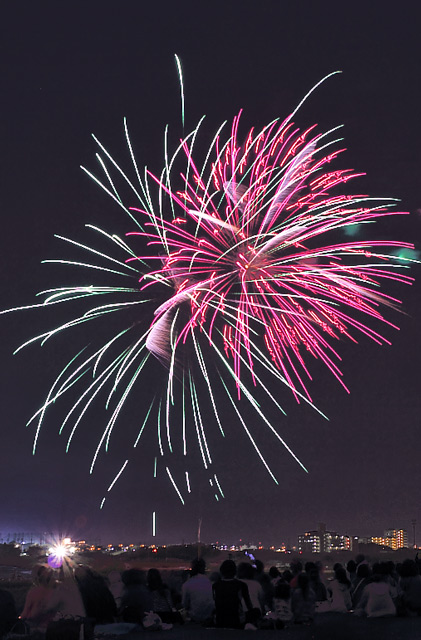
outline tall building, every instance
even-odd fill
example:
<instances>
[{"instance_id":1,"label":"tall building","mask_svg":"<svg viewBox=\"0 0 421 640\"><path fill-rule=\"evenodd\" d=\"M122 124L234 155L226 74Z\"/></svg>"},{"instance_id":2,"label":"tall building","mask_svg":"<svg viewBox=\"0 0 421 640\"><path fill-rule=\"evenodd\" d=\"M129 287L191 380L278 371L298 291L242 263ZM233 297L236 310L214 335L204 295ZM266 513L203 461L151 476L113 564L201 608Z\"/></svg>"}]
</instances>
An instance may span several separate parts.
<instances>
[{"instance_id":1,"label":"tall building","mask_svg":"<svg viewBox=\"0 0 421 640\"><path fill-rule=\"evenodd\" d=\"M352 550L352 540L350 536L339 534L337 532L327 531L325 523L320 523L318 530L309 531L298 536L298 551L305 553L313 553L328 552L340 550Z\"/></svg>"},{"instance_id":2,"label":"tall building","mask_svg":"<svg viewBox=\"0 0 421 640\"><path fill-rule=\"evenodd\" d=\"M298 551L305 553L318 553L322 551L322 540L320 535L318 531L310 531L298 536Z\"/></svg>"},{"instance_id":3,"label":"tall building","mask_svg":"<svg viewBox=\"0 0 421 640\"><path fill-rule=\"evenodd\" d=\"M408 547L408 535L406 530L402 529L389 529L384 531L384 537L371 537L370 542L383 546L387 546L394 550Z\"/></svg>"},{"instance_id":4,"label":"tall building","mask_svg":"<svg viewBox=\"0 0 421 640\"><path fill-rule=\"evenodd\" d=\"M324 543L325 551L329 552L333 551L344 550L352 550L352 539L350 536L339 534L335 532L326 532L324 538Z\"/></svg>"},{"instance_id":5,"label":"tall building","mask_svg":"<svg viewBox=\"0 0 421 640\"><path fill-rule=\"evenodd\" d=\"M408 535L406 530L402 529L396 530L398 529L389 529L384 532L385 538L390 538L391 544L390 546L394 549L404 548L408 548Z\"/></svg>"}]
</instances>

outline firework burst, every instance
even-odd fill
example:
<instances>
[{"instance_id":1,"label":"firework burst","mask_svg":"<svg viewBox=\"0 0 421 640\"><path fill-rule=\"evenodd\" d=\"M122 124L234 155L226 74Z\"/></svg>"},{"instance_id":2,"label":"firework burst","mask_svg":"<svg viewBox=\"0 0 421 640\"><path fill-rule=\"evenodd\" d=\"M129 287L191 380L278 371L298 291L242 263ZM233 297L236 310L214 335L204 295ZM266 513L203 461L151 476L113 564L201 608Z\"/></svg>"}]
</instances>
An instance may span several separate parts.
<instances>
[{"instance_id":1,"label":"firework burst","mask_svg":"<svg viewBox=\"0 0 421 640\"><path fill-rule=\"evenodd\" d=\"M146 169L141 176L134 156L126 122L125 133L136 179L130 180L97 139L105 180L88 173L126 211L135 227L125 240L90 226L115 248L111 255L61 236L57 236L91 255L92 261L50 261L76 265L121 281L121 285L63 287L42 292L45 302L27 308L83 301L89 308L60 326L26 342L46 341L63 330L101 318L110 324L110 336L93 350L78 352L55 380L42 407L31 420L36 422L34 451L47 408L71 388L85 385L64 419L59 432L68 429L68 448L80 422L97 396L103 392L110 415L92 459L91 472L102 449L109 448L111 434L130 394L150 372L154 362L166 376L160 392L139 402L138 431L133 444L137 447L146 428L156 428L156 449L152 453L154 475L163 468L182 503L191 490L187 456L198 454L209 476L209 484L217 500L224 496L218 477L213 473L211 447L207 441L211 421L224 436L221 403L227 401L267 471L277 481L258 444L259 439L275 438L303 466L262 408L262 396L280 412L281 385L288 388L299 402L313 403L310 392L312 358L321 361L344 387L336 346L345 338L355 342L361 334L381 344L390 342L381 332L381 325L395 326L382 314L400 303L379 288L384 281L413 282L404 272L412 260L397 261L392 258L397 249L414 249L411 243L386 240L343 241L347 229L362 224L369 230L379 217L404 214L392 210L397 201L371 198L364 194L343 194L345 183L362 174L335 167L342 151L336 129L320 134L315 126L302 131L292 121L297 110L283 121L276 120L259 129L239 134L241 112L229 127L220 126L205 154L196 153L203 118L190 134L182 138L173 156L168 153L168 130L165 134L165 165L158 176ZM138 204L127 207L117 188L113 171L128 184ZM173 455L185 456L187 470L176 479L170 468ZM260 425L253 433L243 407L252 408ZM118 333L108 319L118 313L123 325ZM113 302L97 305L98 296L113 296ZM110 491L127 465L127 459L109 486Z\"/></svg>"}]
</instances>

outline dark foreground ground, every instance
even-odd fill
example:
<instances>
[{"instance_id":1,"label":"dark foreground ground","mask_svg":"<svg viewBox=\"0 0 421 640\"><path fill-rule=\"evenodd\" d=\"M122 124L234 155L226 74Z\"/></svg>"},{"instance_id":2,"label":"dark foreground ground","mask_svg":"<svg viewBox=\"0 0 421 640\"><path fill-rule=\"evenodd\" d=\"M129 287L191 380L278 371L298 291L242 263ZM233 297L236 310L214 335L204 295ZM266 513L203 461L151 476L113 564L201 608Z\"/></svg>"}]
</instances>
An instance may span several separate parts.
<instances>
[{"instance_id":1,"label":"dark foreground ground","mask_svg":"<svg viewBox=\"0 0 421 640\"><path fill-rule=\"evenodd\" d=\"M172 630L149 632L143 631L119 637L122 639L132 640L149 637L159 640L245 640L245 637L257 637L261 640L291 640L421 640L421 617L413 618L365 619L358 618L350 614L320 614L311 626L292 625L285 629L276 631L269 630L261 631L243 631L224 629L206 629L199 627L187 626L175 626Z\"/></svg>"},{"instance_id":2,"label":"dark foreground ground","mask_svg":"<svg viewBox=\"0 0 421 640\"><path fill-rule=\"evenodd\" d=\"M369 619L356 617L351 614L343 614L327 613L318 615L313 623L309 626L292 624L281 630L240 630L205 628L188 624L184 625L175 625L172 629L165 631L148 631L141 629L122 634L110 634L114 629L107 628L108 634L95 633L95 640L161 640L244 640L253 638L260 640L421 640L421 617L411 618L397 618ZM40 640L39 634L28 636L19 636L20 640Z\"/></svg>"}]
</instances>

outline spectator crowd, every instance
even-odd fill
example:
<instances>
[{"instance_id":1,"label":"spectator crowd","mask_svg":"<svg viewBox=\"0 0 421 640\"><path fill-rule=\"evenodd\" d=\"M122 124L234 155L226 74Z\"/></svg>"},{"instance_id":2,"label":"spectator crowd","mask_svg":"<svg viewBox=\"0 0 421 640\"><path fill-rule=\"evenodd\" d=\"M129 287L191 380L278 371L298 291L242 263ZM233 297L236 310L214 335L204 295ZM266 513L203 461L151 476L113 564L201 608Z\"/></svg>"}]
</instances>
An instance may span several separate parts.
<instances>
[{"instance_id":1,"label":"spectator crowd","mask_svg":"<svg viewBox=\"0 0 421 640\"><path fill-rule=\"evenodd\" d=\"M111 625L120 623L147 628L169 629L173 625L188 623L210 627L243 629L280 629L293 624L311 625L315 617L329 612L368 617L421 616L421 579L418 561L409 559L399 564L388 562L370 564L362 555L344 565L336 563L330 576L326 577L323 565L317 562L306 562L304 566L299 560L293 560L288 568L281 572L275 565L266 572L262 563L255 559L237 564L231 559L225 560L216 572L206 575L206 562L200 558L194 560L187 578L183 584L165 584L159 570L154 567L147 572L133 567L121 573L114 571L105 577L85 566L74 568L64 567L58 572L48 566L40 565L34 570L33 585L28 591L24 607L19 619L27 622L32 630L42 637L57 616L87 619L94 625ZM0 637L7 633L18 619L11 594L0 588Z\"/></svg>"}]
</instances>

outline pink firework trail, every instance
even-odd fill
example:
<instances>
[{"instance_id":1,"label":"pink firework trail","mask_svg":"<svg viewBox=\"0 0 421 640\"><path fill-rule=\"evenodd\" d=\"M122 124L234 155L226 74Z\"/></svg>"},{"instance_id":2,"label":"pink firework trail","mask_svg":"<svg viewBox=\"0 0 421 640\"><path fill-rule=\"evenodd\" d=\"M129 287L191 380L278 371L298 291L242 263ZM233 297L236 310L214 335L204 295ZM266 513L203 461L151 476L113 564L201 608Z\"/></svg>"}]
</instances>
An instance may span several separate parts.
<instances>
[{"instance_id":1,"label":"pink firework trail","mask_svg":"<svg viewBox=\"0 0 421 640\"><path fill-rule=\"evenodd\" d=\"M325 238L342 227L373 222L378 218L398 214L390 212L386 204L373 206L366 195L330 195L333 190L359 175L349 170L329 170L330 165L344 149L327 152L322 147L323 135L312 136L314 126L301 133L291 122L273 123L256 133L251 128L243 146L236 140L240 115L233 120L231 136L223 144L218 136L214 144L215 159L207 176L197 169L188 144L181 141L187 164L183 190L174 192L164 182L148 172L173 202L176 217L168 220L145 210L133 209L149 216L148 231L133 234L148 237L150 246L162 248L167 254L159 270L148 274L142 288L150 287L150 277L169 282L175 293L156 310L147 345L149 350L168 364L190 335L204 333L212 345L223 352L231 363L239 398L241 394L241 371L245 368L256 386L255 359L277 369L298 399L297 387L311 400L305 379L311 379L304 357L306 353L321 359L345 388L337 362L340 358L331 343L345 336L356 342L355 335L361 332L380 344L390 342L358 317L390 323L382 314L382 306L396 306L399 301L379 291L382 279L392 279L409 284L413 279L391 269L390 256L383 254L386 249L413 248L413 244L394 241L365 241L325 244ZM172 344L169 333L175 310L187 303L189 307L188 317ZM265 356L257 346L256 336L264 342ZM145 255L128 260L147 259Z\"/></svg>"},{"instance_id":2,"label":"pink firework trail","mask_svg":"<svg viewBox=\"0 0 421 640\"><path fill-rule=\"evenodd\" d=\"M225 433L220 415L221 397L229 400L230 419L235 415L269 475L278 482L258 443L274 437L303 466L272 423L266 405L281 411L278 385L285 385L298 400L314 406L310 395L311 359L320 360L344 387L336 347L345 337L356 343L360 334L382 345L390 341L380 333L381 324L393 326L383 313L401 302L380 290L384 280L410 284L413 279L404 274L412 258L396 259L396 252L414 249L411 243L387 240L343 241L349 226L369 232L379 218L405 214L392 210L397 201L369 197L365 194L343 194L345 184L362 174L336 167L337 159L344 151L332 134L340 128L319 134L315 125L301 132L292 120L297 110L284 121L275 120L263 128L240 135L240 112L224 139L221 125L200 162L195 157L202 120L169 157L167 130L165 137L165 166L158 176L147 170L140 176L126 125L126 138L136 175L131 181L96 138L103 155L97 155L105 174L104 182L87 172L131 218L138 230L128 234L136 246L144 246L142 254L117 236L91 226L113 249L113 254L58 236L92 256L88 263L59 259L47 262L71 264L110 279L110 284L54 288L44 292L44 302L27 308L77 301L88 305L85 312L25 343L48 339L79 324L102 320L110 336L95 347L85 346L66 365L53 384L42 407L29 422L36 421L35 448L47 408L67 391L84 385L61 424L60 433L68 429L68 448L80 423L97 396L108 388L106 405L110 415L93 456L91 472L102 450L108 450L113 430L133 388L139 390L139 428L132 446L137 447L146 429L156 429L156 446L152 453L154 478L162 468L183 504L193 488L188 456L200 457L216 500L225 497L212 460L212 441ZM126 183L141 205L127 208L119 193L116 177ZM166 372L161 391L147 398L141 380L162 378ZM130 461L126 459L110 484L110 491ZM97 304L103 295L112 296L112 303ZM249 424L249 408L256 413L252 428ZM122 326L116 331L116 311ZM85 384L87 372L93 375Z\"/></svg>"}]
</instances>

